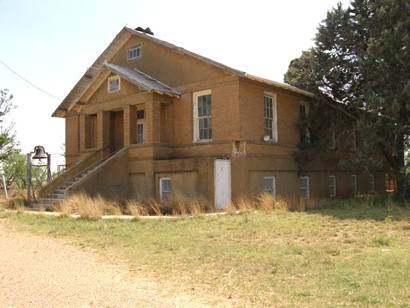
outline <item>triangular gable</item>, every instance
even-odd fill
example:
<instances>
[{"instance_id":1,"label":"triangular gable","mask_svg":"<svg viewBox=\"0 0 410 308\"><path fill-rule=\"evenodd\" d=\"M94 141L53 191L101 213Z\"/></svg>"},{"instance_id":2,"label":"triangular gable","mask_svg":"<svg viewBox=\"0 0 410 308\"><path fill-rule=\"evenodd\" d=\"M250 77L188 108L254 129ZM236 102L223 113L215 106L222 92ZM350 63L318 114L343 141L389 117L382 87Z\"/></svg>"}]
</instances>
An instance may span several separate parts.
<instances>
[{"instance_id":1,"label":"triangular gable","mask_svg":"<svg viewBox=\"0 0 410 308\"><path fill-rule=\"evenodd\" d=\"M141 33L125 26L117 35L115 38L78 82L59 106L54 112L52 116L60 117L64 117L66 112L70 110L87 91L89 88L102 72L103 64L108 61L120 50L130 37L136 36L163 46L177 53L187 55L209 65L213 66L233 75L269 85L312 98L314 94L289 85L254 76L238 70L229 67L225 65L172 44L158 39L149 35Z\"/></svg>"}]
</instances>

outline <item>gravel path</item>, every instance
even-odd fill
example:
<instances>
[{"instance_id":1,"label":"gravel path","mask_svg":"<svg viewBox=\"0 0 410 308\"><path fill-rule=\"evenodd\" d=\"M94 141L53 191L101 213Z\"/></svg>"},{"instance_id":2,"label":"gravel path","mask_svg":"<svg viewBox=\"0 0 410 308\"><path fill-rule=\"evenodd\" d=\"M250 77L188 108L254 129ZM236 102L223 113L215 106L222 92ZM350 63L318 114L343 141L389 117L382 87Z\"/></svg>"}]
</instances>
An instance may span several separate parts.
<instances>
[{"instance_id":1,"label":"gravel path","mask_svg":"<svg viewBox=\"0 0 410 308\"><path fill-rule=\"evenodd\" d=\"M181 294L175 295L171 290L167 290L146 278L130 274L125 266L109 263L100 259L96 254L78 249L59 240L12 231L5 225L6 221L0 220L0 307L159 307L187 307L208 306L206 302L192 296Z\"/></svg>"}]
</instances>

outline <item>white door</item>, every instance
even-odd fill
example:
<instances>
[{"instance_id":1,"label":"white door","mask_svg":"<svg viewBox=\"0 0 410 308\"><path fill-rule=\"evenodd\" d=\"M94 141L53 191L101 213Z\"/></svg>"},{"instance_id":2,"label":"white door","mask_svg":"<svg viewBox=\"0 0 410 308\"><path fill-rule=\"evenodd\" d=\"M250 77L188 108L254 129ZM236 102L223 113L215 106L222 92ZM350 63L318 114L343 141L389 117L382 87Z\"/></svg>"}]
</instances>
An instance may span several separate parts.
<instances>
[{"instance_id":1,"label":"white door","mask_svg":"<svg viewBox=\"0 0 410 308\"><path fill-rule=\"evenodd\" d=\"M225 209L230 205L231 201L231 161L227 159L216 159L214 162L214 169L215 201L215 205L217 209Z\"/></svg>"}]
</instances>

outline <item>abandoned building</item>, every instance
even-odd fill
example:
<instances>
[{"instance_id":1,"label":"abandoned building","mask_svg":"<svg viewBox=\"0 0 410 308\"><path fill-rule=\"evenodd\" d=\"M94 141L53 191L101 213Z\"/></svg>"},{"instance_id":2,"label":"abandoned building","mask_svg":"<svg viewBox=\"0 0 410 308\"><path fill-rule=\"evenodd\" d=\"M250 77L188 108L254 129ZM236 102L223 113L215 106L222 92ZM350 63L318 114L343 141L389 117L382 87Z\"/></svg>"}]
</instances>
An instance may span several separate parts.
<instances>
[{"instance_id":1,"label":"abandoned building","mask_svg":"<svg viewBox=\"0 0 410 308\"><path fill-rule=\"evenodd\" d=\"M148 33L124 27L78 82L52 115L65 119L66 170L40 191L44 199L58 199L70 192L80 191L117 200L153 198L166 199L175 191L191 197L202 197L214 202L218 208L222 208L241 195L254 196L264 192L279 196L297 197L304 200L343 196L385 190L387 177L383 169L372 173L363 173L342 169L337 163L337 157L354 149L353 138L339 137L337 118L349 116L335 108L336 117L332 129L331 147L334 152L334 160L313 162L308 168L301 170L295 160L294 154L301 139L298 123L301 113L308 114L310 105L316 98L313 94L292 86L257 77L229 67L159 39Z\"/></svg>"}]
</instances>

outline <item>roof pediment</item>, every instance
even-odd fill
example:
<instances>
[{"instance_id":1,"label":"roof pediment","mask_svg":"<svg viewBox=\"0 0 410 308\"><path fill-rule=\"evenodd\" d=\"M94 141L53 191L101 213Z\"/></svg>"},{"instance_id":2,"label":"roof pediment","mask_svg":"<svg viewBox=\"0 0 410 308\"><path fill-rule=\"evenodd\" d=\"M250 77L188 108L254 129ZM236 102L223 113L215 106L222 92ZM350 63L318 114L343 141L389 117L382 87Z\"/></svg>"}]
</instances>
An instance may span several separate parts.
<instances>
[{"instance_id":1,"label":"roof pediment","mask_svg":"<svg viewBox=\"0 0 410 308\"><path fill-rule=\"evenodd\" d=\"M137 69L133 68L125 67L114 64L108 63L104 63L104 67L113 73L117 75L145 91L161 94L167 95L173 97L180 97L181 94L176 90L147 74Z\"/></svg>"},{"instance_id":2,"label":"roof pediment","mask_svg":"<svg viewBox=\"0 0 410 308\"><path fill-rule=\"evenodd\" d=\"M284 83L277 82L251 75L244 72L229 67L225 65L195 53L161 40L149 35L141 33L125 26L117 35L110 44L81 78L51 116L64 117L67 111L70 111L73 107L90 88L105 70L105 68L116 74L120 75L128 81L145 90L164 94L172 96L180 96L179 92L158 80L140 71L108 63L113 57L124 45L130 37L136 36L160 45L174 52L186 55L223 71L229 74L279 88L308 97L313 98L314 94Z\"/></svg>"}]
</instances>

